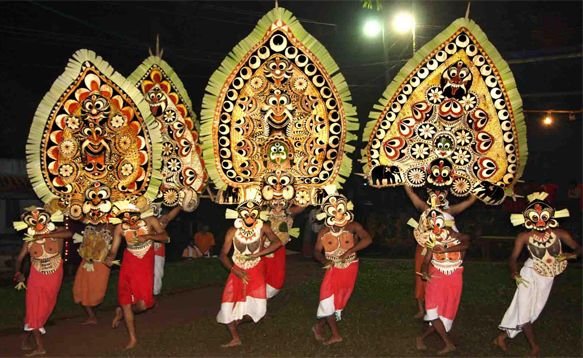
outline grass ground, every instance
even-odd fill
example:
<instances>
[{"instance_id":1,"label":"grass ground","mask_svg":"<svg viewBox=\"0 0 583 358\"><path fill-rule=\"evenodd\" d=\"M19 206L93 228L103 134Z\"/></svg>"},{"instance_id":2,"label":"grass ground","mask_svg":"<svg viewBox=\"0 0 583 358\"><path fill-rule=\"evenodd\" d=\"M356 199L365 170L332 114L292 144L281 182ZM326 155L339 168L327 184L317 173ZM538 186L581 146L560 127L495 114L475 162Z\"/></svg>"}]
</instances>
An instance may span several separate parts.
<instances>
[{"instance_id":1,"label":"grass ground","mask_svg":"<svg viewBox=\"0 0 583 358\"><path fill-rule=\"evenodd\" d=\"M423 328L422 323L413 319L415 305L412 295L413 287L412 262L363 259L356 288L340 323L340 329L345 338L344 342L327 348L315 341L310 331L315 318L321 273L292 287L288 287L269 303L267 316L257 324L244 324L239 327L244 346L224 350L218 346L229 338L226 327L215 322L214 317L202 318L189 324L174 327L154 336L144 337L137 349L130 353L136 356L362 356L421 356L414 346L414 338ZM509 276L506 265L501 263L467 262L464 277L464 289L460 309L451 334L457 343L459 356L502 356L502 352L493 347L491 341L498 333L497 326L514 293L515 287ZM564 274L557 277L547 306L534 325L544 356L577 357L582 356L582 279L580 266L571 265ZM511 341L508 356L524 356L529 350L523 334ZM429 350L425 355L434 354L442 344L434 337L427 341ZM179 286L189 282L186 278L173 278ZM175 272L185 276L195 274L179 268ZM214 280L222 275L208 268ZM204 274L198 273L199 281L208 279ZM125 354L113 349L109 354L116 355ZM168 272L168 281L172 275Z\"/></svg>"}]
</instances>

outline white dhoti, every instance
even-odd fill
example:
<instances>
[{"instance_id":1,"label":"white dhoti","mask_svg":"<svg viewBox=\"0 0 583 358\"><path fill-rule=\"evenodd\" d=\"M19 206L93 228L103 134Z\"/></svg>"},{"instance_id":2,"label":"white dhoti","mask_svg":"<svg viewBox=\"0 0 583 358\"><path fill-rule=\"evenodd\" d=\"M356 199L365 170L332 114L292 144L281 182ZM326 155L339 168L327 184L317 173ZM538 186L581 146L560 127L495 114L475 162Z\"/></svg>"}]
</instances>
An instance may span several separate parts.
<instances>
[{"instance_id":1,"label":"white dhoti","mask_svg":"<svg viewBox=\"0 0 583 358\"><path fill-rule=\"evenodd\" d=\"M154 272L154 285L153 294L156 295L160 294L162 287L162 281L164 274L165 256L161 256L155 255Z\"/></svg>"},{"instance_id":2,"label":"white dhoti","mask_svg":"<svg viewBox=\"0 0 583 358\"><path fill-rule=\"evenodd\" d=\"M520 272L520 276L527 281L527 285L520 284L517 288L514 297L503 318L499 326L500 329L505 331L509 338L513 338L522 331L522 328L525 324L534 322L542 311L546 303L550 293L554 279L554 277L546 277L539 274L533 269L533 261L528 258Z\"/></svg>"}]
</instances>

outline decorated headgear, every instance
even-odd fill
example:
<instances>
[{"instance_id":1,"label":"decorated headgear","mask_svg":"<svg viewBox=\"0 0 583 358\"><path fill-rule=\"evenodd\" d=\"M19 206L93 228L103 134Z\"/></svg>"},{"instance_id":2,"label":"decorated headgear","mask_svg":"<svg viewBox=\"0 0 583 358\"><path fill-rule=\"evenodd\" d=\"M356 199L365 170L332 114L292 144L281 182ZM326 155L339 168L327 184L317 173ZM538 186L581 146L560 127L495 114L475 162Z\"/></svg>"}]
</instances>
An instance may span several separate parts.
<instances>
[{"instance_id":1,"label":"decorated headgear","mask_svg":"<svg viewBox=\"0 0 583 358\"><path fill-rule=\"evenodd\" d=\"M195 126L196 116L192 109L192 104L187 92L178 76L172 67L159 56L149 56L128 78L144 95L152 113L161 127L163 144L162 151L162 174L164 181L160 188L159 196L166 207L174 207L180 205L185 212L193 212L199 204L199 195L206 187L208 176L202 158L202 151L198 142L199 136Z\"/></svg>"},{"instance_id":2,"label":"decorated headgear","mask_svg":"<svg viewBox=\"0 0 583 358\"><path fill-rule=\"evenodd\" d=\"M37 108L30 130L26 148L27 158L27 171L34 190L44 203L60 200L71 217L91 224L106 223L108 219L107 210L112 209L109 200L125 200L142 195L149 199L156 197L161 181L160 169L162 142L160 129L150 112L142 94L129 82L93 51L83 49L77 51L69 61L64 72L54 83Z\"/></svg>"},{"instance_id":3,"label":"decorated headgear","mask_svg":"<svg viewBox=\"0 0 583 358\"><path fill-rule=\"evenodd\" d=\"M125 200L114 202L112 212L113 216L108 221L113 224L118 224L124 220L131 220L135 221L141 219L154 215L154 212L149 203L150 202L142 200L143 196L134 201Z\"/></svg>"},{"instance_id":4,"label":"decorated headgear","mask_svg":"<svg viewBox=\"0 0 583 358\"><path fill-rule=\"evenodd\" d=\"M51 214L49 211L42 207L31 206L24 209L24 211L21 215L21 221L16 221L12 223L15 230L19 231L27 229L27 235L30 236L37 234L47 233L55 230L55 226L54 222L62 222L64 218L62 211L57 211Z\"/></svg>"},{"instance_id":5,"label":"decorated headgear","mask_svg":"<svg viewBox=\"0 0 583 358\"><path fill-rule=\"evenodd\" d=\"M510 68L477 24L470 19L462 18L455 21L415 53L388 86L369 116L372 120L367 125L363 133L363 142L367 142L362 159L364 174L370 185L377 188L404 185L415 187L429 186L446 190L459 197L474 195L486 204L499 205L507 194L512 194L514 184L520 179L527 161L526 127L522 110L522 102Z\"/></svg>"},{"instance_id":6,"label":"decorated headgear","mask_svg":"<svg viewBox=\"0 0 583 358\"><path fill-rule=\"evenodd\" d=\"M261 202L260 200L261 196L257 188L252 188L245 191L246 200L242 202L237 206L235 210L231 209L227 209L225 214L225 218L230 219L244 219L247 217L252 217L257 220L258 219L263 221L267 221L267 213L261 210Z\"/></svg>"},{"instance_id":7,"label":"decorated headgear","mask_svg":"<svg viewBox=\"0 0 583 358\"><path fill-rule=\"evenodd\" d=\"M353 203L346 198L346 197L338 192L336 187L332 185L333 186L326 186L324 189L327 195L324 198L321 204L321 212L315 217L319 220L325 220L324 222L327 227L334 227L332 226L342 227L353 221L354 217L353 211Z\"/></svg>"},{"instance_id":8,"label":"decorated headgear","mask_svg":"<svg viewBox=\"0 0 583 358\"><path fill-rule=\"evenodd\" d=\"M351 172L352 161L347 155L355 150L349 143L354 140L358 125L355 108L351 105L349 88L337 65L323 46L305 30L291 12L279 6L263 16L249 35L234 47L209 80L203 100L201 114L201 136L204 142L203 155L211 179L220 192L217 196L219 203L235 204L244 201L242 193L245 188L263 182L267 174L276 170L284 170L294 177L295 205L317 205L315 192L330 184L340 185Z\"/></svg>"},{"instance_id":9,"label":"decorated headgear","mask_svg":"<svg viewBox=\"0 0 583 358\"><path fill-rule=\"evenodd\" d=\"M432 208L437 208L448 209L449 207L449 202L447 199L447 190L436 190L428 188L427 190L428 196L426 203Z\"/></svg>"},{"instance_id":10,"label":"decorated headgear","mask_svg":"<svg viewBox=\"0 0 583 358\"><path fill-rule=\"evenodd\" d=\"M525 228L532 230L544 231L550 228L559 227L556 218L568 217L569 213L568 209L564 209L556 211L546 200L548 193L544 192L536 192L527 196L528 204L522 214L511 214L510 220L514 226L524 224Z\"/></svg>"}]
</instances>

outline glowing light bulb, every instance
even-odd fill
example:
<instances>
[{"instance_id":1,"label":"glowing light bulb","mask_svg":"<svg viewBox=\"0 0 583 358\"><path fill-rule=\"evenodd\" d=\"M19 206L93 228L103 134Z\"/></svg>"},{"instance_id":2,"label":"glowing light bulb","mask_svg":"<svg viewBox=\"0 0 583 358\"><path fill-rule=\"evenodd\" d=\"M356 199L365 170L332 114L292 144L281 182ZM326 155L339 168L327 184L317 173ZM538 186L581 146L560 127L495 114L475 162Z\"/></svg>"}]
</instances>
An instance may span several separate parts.
<instances>
[{"instance_id":1,"label":"glowing light bulb","mask_svg":"<svg viewBox=\"0 0 583 358\"><path fill-rule=\"evenodd\" d=\"M401 12L396 15L393 20L393 27L397 33L404 33L411 32L415 26L415 20L413 16L409 13L405 12Z\"/></svg>"},{"instance_id":2,"label":"glowing light bulb","mask_svg":"<svg viewBox=\"0 0 583 358\"><path fill-rule=\"evenodd\" d=\"M365 36L372 38L376 37L380 34L382 30L381 25L379 21L375 19L368 19L364 24L363 28L363 32Z\"/></svg>"}]
</instances>

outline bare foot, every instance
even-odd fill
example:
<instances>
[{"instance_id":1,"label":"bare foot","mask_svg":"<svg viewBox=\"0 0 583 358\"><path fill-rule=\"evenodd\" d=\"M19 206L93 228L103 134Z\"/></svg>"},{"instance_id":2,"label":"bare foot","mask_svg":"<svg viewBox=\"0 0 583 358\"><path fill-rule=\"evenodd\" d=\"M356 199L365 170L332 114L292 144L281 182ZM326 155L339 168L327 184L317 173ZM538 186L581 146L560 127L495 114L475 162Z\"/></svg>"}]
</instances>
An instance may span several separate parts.
<instances>
[{"instance_id":1,"label":"bare foot","mask_svg":"<svg viewBox=\"0 0 583 358\"><path fill-rule=\"evenodd\" d=\"M46 350L42 349L35 349L35 350L29 353L25 354L25 357L31 357L44 355L46 354Z\"/></svg>"},{"instance_id":2,"label":"bare foot","mask_svg":"<svg viewBox=\"0 0 583 358\"><path fill-rule=\"evenodd\" d=\"M113 329L118 328L120 323L123 319L123 312L121 308L122 307L117 307L116 309L114 318L112 322L112 327Z\"/></svg>"},{"instance_id":3,"label":"bare foot","mask_svg":"<svg viewBox=\"0 0 583 358\"><path fill-rule=\"evenodd\" d=\"M316 324L314 325L313 325L311 329L313 333L316 340L320 342L324 341L324 338L321 333L318 325Z\"/></svg>"},{"instance_id":4,"label":"bare foot","mask_svg":"<svg viewBox=\"0 0 583 358\"><path fill-rule=\"evenodd\" d=\"M436 353L439 355L444 355L448 353L452 352L456 350L456 347L452 344L446 344L446 346L441 350Z\"/></svg>"},{"instance_id":5,"label":"bare foot","mask_svg":"<svg viewBox=\"0 0 583 358\"><path fill-rule=\"evenodd\" d=\"M96 317L91 317L89 318L87 318L83 323L82 321L81 325L93 325L97 324L97 320Z\"/></svg>"},{"instance_id":6,"label":"bare foot","mask_svg":"<svg viewBox=\"0 0 583 358\"><path fill-rule=\"evenodd\" d=\"M426 346L422 337L416 337L416 349L422 351L427 350L427 346Z\"/></svg>"},{"instance_id":7,"label":"bare foot","mask_svg":"<svg viewBox=\"0 0 583 358\"><path fill-rule=\"evenodd\" d=\"M333 336L328 339L328 340L323 343L325 345L330 345L344 341L342 340L344 339L340 336Z\"/></svg>"},{"instance_id":8,"label":"bare foot","mask_svg":"<svg viewBox=\"0 0 583 358\"><path fill-rule=\"evenodd\" d=\"M413 318L418 319L422 319L424 317L425 313L422 311L418 311L418 313L416 313L413 317Z\"/></svg>"},{"instance_id":9,"label":"bare foot","mask_svg":"<svg viewBox=\"0 0 583 358\"><path fill-rule=\"evenodd\" d=\"M504 335L498 335L493 341L493 345L498 347L499 348L504 352L505 352L507 351L507 347L506 342Z\"/></svg>"},{"instance_id":10,"label":"bare foot","mask_svg":"<svg viewBox=\"0 0 583 358\"><path fill-rule=\"evenodd\" d=\"M27 336L22 340L21 345L21 350L32 350L36 348L36 344L32 338L32 336Z\"/></svg>"},{"instance_id":11,"label":"bare foot","mask_svg":"<svg viewBox=\"0 0 583 358\"><path fill-rule=\"evenodd\" d=\"M242 344L241 340L239 339L232 339L231 341L225 344L222 344L221 347L226 348L234 347L239 346Z\"/></svg>"},{"instance_id":12,"label":"bare foot","mask_svg":"<svg viewBox=\"0 0 583 358\"><path fill-rule=\"evenodd\" d=\"M133 349L137 344L137 340L135 339L130 339L130 340L124 349L127 350Z\"/></svg>"}]
</instances>

